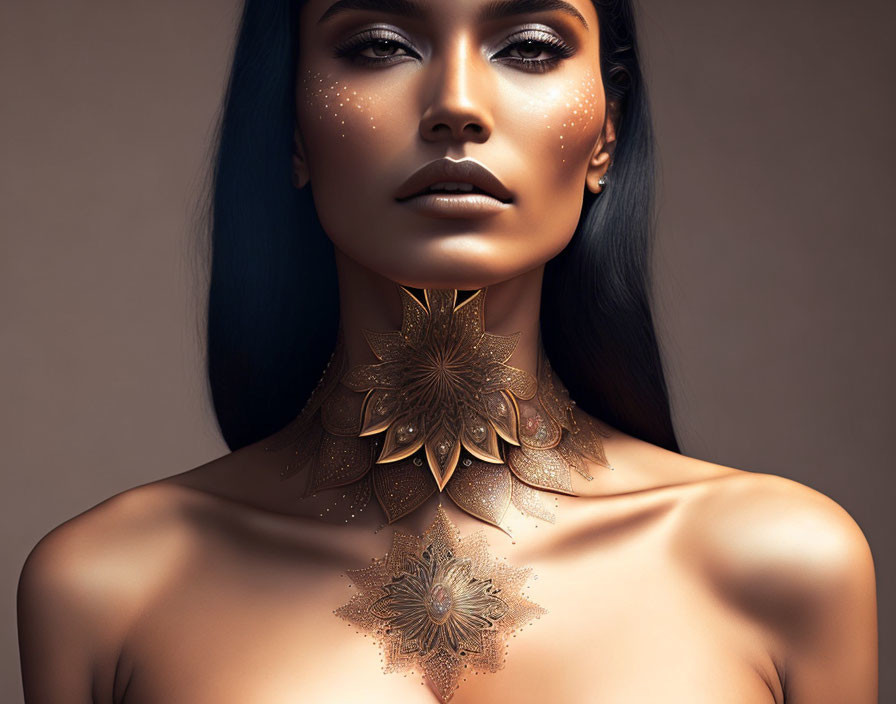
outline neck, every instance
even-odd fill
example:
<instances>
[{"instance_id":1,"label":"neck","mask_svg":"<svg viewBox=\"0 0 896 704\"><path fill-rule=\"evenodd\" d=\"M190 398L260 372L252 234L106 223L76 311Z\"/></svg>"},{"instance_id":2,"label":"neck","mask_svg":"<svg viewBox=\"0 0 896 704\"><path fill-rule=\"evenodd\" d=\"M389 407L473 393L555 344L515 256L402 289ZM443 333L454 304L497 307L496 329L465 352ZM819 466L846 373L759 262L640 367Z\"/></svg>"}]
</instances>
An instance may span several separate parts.
<instances>
[{"instance_id":1,"label":"neck","mask_svg":"<svg viewBox=\"0 0 896 704\"><path fill-rule=\"evenodd\" d=\"M357 491L349 506L364 505L374 493L390 523L407 515L443 490L459 507L471 515L499 527L511 503L523 513L553 522L553 514L541 503L540 491L576 495L571 481L574 471L590 481L589 462L607 465L601 438L607 436L596 423L576 407L539 347L539 312L542 268L469 294L459 303L454 290L426 289L422 301L407 290L338 254L343 344L337 347L317 388L281 441L267 449L291 446L298 461L284 468L284 478L307 467L305 495L342 486L344 498L352 485Z\"/></svg>"},{"instance_id":2,"label":"neck","mask_svg":"<svg viewBox=\"0 0 896 704\"><path fill-rule=\"evenodd\" d=\"M364 330L387 331L399 329L402 321L402 306L396 282L379 275L353 261L337 250L336 255L340 301L341 325L350 366L375 363L376 359L364 337ZM539 342L539 317L543 270L542 266L508 280L488 286L485 310L485 331L499 335L520 334L518 343L507 364L535 375Z\"/></svg>"}]
</instances>

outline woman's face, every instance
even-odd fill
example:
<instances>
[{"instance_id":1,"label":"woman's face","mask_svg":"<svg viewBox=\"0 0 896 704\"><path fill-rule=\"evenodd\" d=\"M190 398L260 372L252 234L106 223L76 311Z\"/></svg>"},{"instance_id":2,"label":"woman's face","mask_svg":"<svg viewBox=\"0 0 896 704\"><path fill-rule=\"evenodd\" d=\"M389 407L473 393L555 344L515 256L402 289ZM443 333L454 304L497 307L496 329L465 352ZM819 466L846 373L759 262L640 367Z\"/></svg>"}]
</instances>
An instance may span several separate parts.
<instances>
[{"instance_id":1,"label":"woman's face","mask_svg":"<svg viewBox=\"0 0 896 704\"><path fill-rule=\"evenodd\" d=\"M594 191L607 166L613 138L600 72L597 15L590 0L357 0L308 0L301 12L297 88L296 167L300 180L309 179L320 222L338 250L355 262L400 284L417 287L474 289L500 282L536 268L560 252L572 237L581 212L585 185ZM474 170L431 174L408 188L415 192L435 181L476 183L476 192L399 198L409 178L424 165L442 160L482 165L504 185L479 180Z\"/></svg>"}]
</instances>

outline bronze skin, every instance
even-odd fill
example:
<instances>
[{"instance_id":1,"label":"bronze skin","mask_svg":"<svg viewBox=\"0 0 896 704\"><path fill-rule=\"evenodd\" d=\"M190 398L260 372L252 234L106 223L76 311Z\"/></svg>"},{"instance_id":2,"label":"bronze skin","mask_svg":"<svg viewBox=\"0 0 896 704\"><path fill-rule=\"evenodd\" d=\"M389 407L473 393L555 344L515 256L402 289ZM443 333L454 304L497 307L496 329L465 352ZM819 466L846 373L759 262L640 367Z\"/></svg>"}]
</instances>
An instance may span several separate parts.
<instances>
[{"instance_id":1,"label":"bronze skin","mask_svg":"<svg viewBox=\"0 0 896 704\"><path fill-rule=\"evenodd\" d=\"M343 323L352 361L370 360L357 332L361 320L374 329L396 328L399 307L394 282L414 287L473 289L490 286L487 324L495 333L524 334L511 363L534 372L538 306L543 265L569 243L581 212L584 189L600 192L599 181L610 165L615 136L599 69L599 33L596 13L591 2L576 2L556 10L511 15L483 21L480 15L486 3L443 0L421 4L421 17L353 9L335 12L325 0L312 0L301 9L301 52L298 60L295 177L297 187L310 183L319 220L336 247ZM497 213L450 218L421 212L395 199L405 181L423 165L441 158L476 160L500 180L513 199Z\"/></svg>"},{"instance_id":2,"label":"bronze skin","mask_svg":"<svg viewBox=\"0 0 896 704\"><path fill-rule=\"evenodd\" d=\"M559 10L480 21L479 14L486 3L437 0L421 4L424 14L421 18L355 10L339 12L320 20L330 2L312 0L303 7L297 93L297 183L310 181L320 222L342 255L392 281L415 287L475 289L501 282L539 267L563 249L571 238L581 211L584 187L599 191L598 181L609 166L614 136L599 70L597 17L591 2L572 3L578 18ZM474 159L494 173L512 193L513 201L497 215L450 219L425 215L394 199L401 184L422 165L441 157Z\"/></svg>"},{"instance_id":3,"label":"bronze skin","mask_svg":"<svg viewBox=\"0 0 896 704\"><path fill-rule=\"evenodd\" d=\"M296 78L295 186L311 188L320 221L336 248L342 326L352 363L375 362L361 330L396 330L402 321L397 287L487 289L486 330L500 334L522 333L510 364L534 373L544 264L571 240L586 192L598 193L603 174L611 181L615 131L599 70L600 28L592 0L549 1L553 9L483 0L417 0L425 14L416 18L405 1L399 14L370 10L366 0L310 0L300 10L301 51ZM464 536L486 527L492 553L535 572L528 595L549 614L514 637L503 668L487 675L467 674L451 704L625 703L872 704L877 694L875 571L866 539L851 517L827 496L782 477L736 469L691 458L611 428L604 445L611 470L595 464L591 483L574 474L576 496L557 495L555 525L516 515L507 520L514 539L444 501L443 508ZM18 610L23 679L27 703L210 704L320 702L433 703L436 696L416 678L383 674L380 650L333 614L358 590L343 575L387 553L393 533L376 510L348 516L341 487L298 501L299 486L280 479L291 452L266 452L267 438L188 471L122 492L51 531L31 552L19 583ZM463 196L433 196L429 205L395 201L409 177L426 164L440 159L477 160L502 181L507 195L462 218ZM438 494L392 526L420 536L437 515ZM485 20L482 11L513 5L526 12ZM284 18L259 1L256 14ZM542 72L525 62L545 60Z\"/></svg>"}]
</instances>

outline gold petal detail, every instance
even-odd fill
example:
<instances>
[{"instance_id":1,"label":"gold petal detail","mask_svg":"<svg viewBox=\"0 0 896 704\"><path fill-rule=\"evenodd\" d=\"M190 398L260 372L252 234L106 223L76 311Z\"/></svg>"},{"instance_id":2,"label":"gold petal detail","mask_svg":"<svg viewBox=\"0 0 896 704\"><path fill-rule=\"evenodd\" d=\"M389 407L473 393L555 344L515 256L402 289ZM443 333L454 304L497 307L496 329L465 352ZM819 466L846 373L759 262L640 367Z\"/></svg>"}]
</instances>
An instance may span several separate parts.
<instances>
[{"instance_id":1,"label":"gold petal detail","mask_svg":"<svg viewBox=\"0 0 896 704\"><path fill-rule=\"evenodd\" d=\"M609 437L609 433L603 430L598 422L577 408L573 413L578 432L567 434L564 439L566 445L571 452L582 456L600 465L609 466L603 446L602 438Z\"/></svg>"},{"instance_id":2,"label":"gold petal detail","mask_svg":"<svg viewBox=\"0 0 896 704\"><path fill-rule=\"evenodd\" d=\"M483 349L488 351L488 361L502 363L506 362L512 354L516 347L520 338L520 334L516 333L512 335L497 335L489 333L484 333L480 343Z\"/></svg>"},{"instance_id":3,"label":"gold petal detail","mask_svg":"<svg viewBox=\"0 0 896 704\"><path fill-rule=\"evenodd\" d=\"M457 344L471 347L479 344L484 333L484 303L485 297L483 291L479 290L459 305L454 312L453 321L453 330L456 334L456 340ZM505 361L508 357L504 357L501 362Z\"/></svg>"},{"instance_id":4,"label":"gold petal detail","mask_svg":"<svg viewBox=\"0 0 896 704\"><path fill-rule=\"evenodd\" d=\"M321 421L326 431L335 435L348 436L358 436L361 430L361 412L363 407L365 396L352 390L340 383L335 385L333 392L325 399L321 406Z\"/></svg>"},{"instance_id":5,"label":"gold petal detail","mask_svg":"<svg viewBox=\"0 0 896 704\"><path fill-rule=\"evenodd\" d=\"M394 361L400 359L405 342L400 333L396 331L386 332L377 332L365 330L364 334L370 348L377 357L383 362Z\"/></svg>"},{"instance_id":6,"label":"gold petal detail","mask_svg":"<svg viewBox=\"0 0 896 704\"><path fill-rule=\"evenodd\" d=\"M421 505L437 491L429 470L414 464L412 459L406 459L399 462L377 465L373 469L372 475L374 492L387 517L387 521L391 523L410 513Z\"/></svg>"},{"instance_id":7,"label":"gold petal detail","mask_svg":"<svg viewBox=\"0 0 896 704\"><path fill-rule=\"evenodd\" d=\"M528 401L520 400L518 404L519 412L519 434L520 444L531 449L543 450L555 447L560 443L563 432L561 427L545 410L537 398Z\"/></svg>"},{"instance_id":8,"label":"gold petal detail","mask_svg":"<svg viewBox=\"0 0 896 704\"><path fill-rule=\"evenodd\" d=\"M360 480L369 470L372 463L371 443L366 438L337 436L329 433L324 433L319 448L317 458L317 468L310 486L312 492L345 485Z\"/></svg>"},{"instance_id":9,"label":"gold petal detail","mask_svg":"<svg viewBox=\"0 0 896 704\"><path fill-rule=\"evenodd\" d=\"M455 469L459 458L461 446L460 438L443 422L438 425L430 434L425 443L425 450L428 463L438 486L439 491L443 490Z\"/></svg>"},{"instance_id":10,"label":"gold petal detail","mask_svg":"<svg viewBox=\"0 0 896 704\"><path fill-rule=\"evenodd\" d=\"M336 615L371 635L381 645L385 672L416 670L423 673L440 701L447 702L455 694L464 666L485 672L496 672L504 667L505 651L513 631L548 612L524 597L521 592L531 573L531 568L516 568L491 556L481 531L463 539L440 505L433 523L420 538L396 529L389 553L366 568L345 571L359 589L349 602L335 611Z\"/></svg>"},{"instance_id":11,"label":"gold petal detail","mask_svg":"<svg viewBox=\"0 0 896 704\"><path fill-rule=\"evenodd\" d=\"M460 658L447 648L441 648L429 657L423 660L422 665L425 674L433 684L435 690L441 700L446 702L450 699L457 688L460 675Z\"/></svg>"},{"instance_id":12,"label":"gold petal detail","mask_svg":"<svg viewBox=\"0 0 896 704\"><path fill-rule=\"evenodd\" d=\"M425 428L423 428L421 419L416 416L406 415L397 419L386 431L381 452L376 463L383 463L397 461L408 457L422 447L426 438Z\"/></svg>"},{"instance_id":13,"label":"gold petal detail","mask_svg":"<svg viewBox=\"0 0 896 704\"><path fill-rule=\"evenodd\" d=\"M484 401L489 418L492 422L498 434L505 440L514 445L519 445L518 429L519 423L519 412L516 402L511 394L505 391L497 391L485 396Z\"/></svg>"},{"instance_id":14,"label":"gold petal detail","mask_svg":"<svg viewBox=\"0 0 896 704\"><path fill-rule=\"evenodd\" d=\"M517 477L527 484L534 487L573 495L569 467L562 455L554 449L536 450L531 450L524 447L511 447L508 451L507 464Z\"/></svg>"},{"instance_id":15,"label":"gold petal detail","mask_svg":"<svg viewBox=\"0 0 896 704\"><path fill-rule=\"evenodd\" d=\"M343 384L353 390L359 392L377 388L397 388L401 383L403 377L404 367L401 363L394 361L389 361L378 364L357 366L349 370L342 379Z\"/></svg>"},{"instance_id":16,"label":"gold petal detail","mask_svg":"<svg viewBox=\"0 0 896 704\"><path fill-rule=\"evenodd\" d=\"M514 474L510 473L512 489L511 501L515 507L525 514L544 520L553 524L555 521L555 514L544 506L542 499L542 492L519 480Z\"/></svg>"},{"instance_id":17,"label":"gold petal detail","mask_svg":"<svg viewBox=\"0 0 896 704\"><path fill-rule=\"evenodd\" d=\"M503 463L495 427L486 419L470 408L465 407L463 429L461 436L462 445L476 458L488 462Z\"/></svg>"},{"instance_id":18,"label":"gold petal detail","mask_svg":"<svg viewBox=\"0 0 896 704\"><path fill-rule=\"evenodd\" d=\"M375 389L369 393L364 410L363 421L359 435L365 436L380 433L391 425L397 417L399 410L399 394L395 390Z\"/></svg>"},{"instance_id":19,"label":"gold petal detail","mask_svg":"<svg viewBox=\"0 0 896 704\"><path fill-rule=\"evenodd\" d=\"M540 349L538 363L538 397L544 408L561 427L570 432L574 431L574 421L571 414L573 406L567 390L556 378L548 362L543 350Z\"/></svg>"},{"instance_id":20,"label":"gold petal detail","mask_svg":"<svg viewBox=\"0 0 896 704\"><path fill-rule=\"evenodd\" d=\"M447 487L447 493L460 508L470 514L502 529L501 522L511 501L512 484L510 472L506 466L472 460L469 466L459 465Z\"/></svg>"},{"instance_id":21,"label":"gold petal detail","mask_svg":"<svg viewBox=\"0 0 896 704\"><path fill-rule=\"evenodd\" d=\"M537 380L526 371L504 365L495 365L490 371L483 388L483 393L489 393L499 390L506 389L513 393L518 399L531 399L536 395L537 387Z\"/></svg>"},{"instance_id":22,"label":"gold petal detail","mask_svg":"<svg viewBox=\"0 0 896 704\"><path fill-rule=\"evenodd\" d=\"M449 289L426 289L424 293L426 301L426 306L430 314L430 320L437 320L446 324L451 317L454 310L458 291Z\"/></svg>"},{"instance_id":23,"label":"gold petal detail","mask_svg":"<svg viewBox=\"0 0 896 704\"><path fill-rule=\"evenodd\" d=\"M423 338L426 332L427 321L429 316L427 309L419 300L404 287L399 287L399 293L401 298L403 313L401 334L405 341L414 344L419 343Z\"/></svg>"}]
</instances>

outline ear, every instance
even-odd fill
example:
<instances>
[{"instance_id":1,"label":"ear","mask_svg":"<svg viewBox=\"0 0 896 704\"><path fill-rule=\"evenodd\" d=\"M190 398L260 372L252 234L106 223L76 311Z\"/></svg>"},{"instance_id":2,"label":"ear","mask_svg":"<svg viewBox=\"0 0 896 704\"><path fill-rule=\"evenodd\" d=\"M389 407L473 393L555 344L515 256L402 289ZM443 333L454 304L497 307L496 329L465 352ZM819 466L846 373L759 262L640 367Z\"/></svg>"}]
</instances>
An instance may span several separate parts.
<instances>
[{"instance_id":1,"label":"ear","mask_svg":"<svg viewBox=\"0 0 896 704\"><path fill-rule=\"evenodd\" d=\"M616 127L619 113L618 104L614 101L607 103L607 108L604 129L592 155L586 176L586 184L589 190L595 194L600 193L603 188L599 183L600 179L606 174L611 163L616 144Z\"/></svg>"},{"instance_id":2,"label":"ear","mask_svg":"<svg viewBox=\"0 0 896 704\"><path fill-rule=\"evenodd\" d=\"M310 179L302 137L298 125L296 125L294 133L294 147L292 160L293 170L293 184L297 189L301 189L307 184Z\"/></svg>"}]
</instances>

